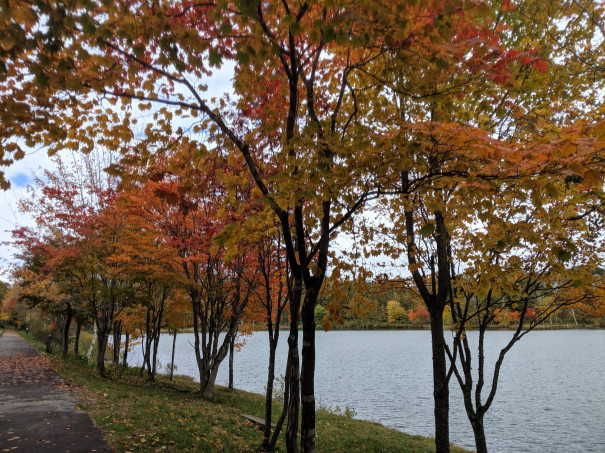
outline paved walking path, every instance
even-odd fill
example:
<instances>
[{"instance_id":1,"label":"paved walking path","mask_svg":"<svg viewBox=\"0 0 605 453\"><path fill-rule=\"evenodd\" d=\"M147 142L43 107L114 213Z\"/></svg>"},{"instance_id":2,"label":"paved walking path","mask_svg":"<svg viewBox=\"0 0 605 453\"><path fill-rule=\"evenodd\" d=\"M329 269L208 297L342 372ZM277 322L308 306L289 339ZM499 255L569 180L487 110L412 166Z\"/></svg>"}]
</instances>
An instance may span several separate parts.
<instances>
[{"instance_id":1,"label":"paved walking path","mask_svg":"<svg viewBox=\"0 0 605 453\"><path fill-rule=\"evenodd\" d=\"M51 367L49 360L39 355L31 345L12 331L6 331L0 338L0 452L33 452L37 453L90 452L111 452L112 450L104 439L101 430L95 426L89 416L84 412L76 409L76 397Z\"/></svg>"}]
</instances>

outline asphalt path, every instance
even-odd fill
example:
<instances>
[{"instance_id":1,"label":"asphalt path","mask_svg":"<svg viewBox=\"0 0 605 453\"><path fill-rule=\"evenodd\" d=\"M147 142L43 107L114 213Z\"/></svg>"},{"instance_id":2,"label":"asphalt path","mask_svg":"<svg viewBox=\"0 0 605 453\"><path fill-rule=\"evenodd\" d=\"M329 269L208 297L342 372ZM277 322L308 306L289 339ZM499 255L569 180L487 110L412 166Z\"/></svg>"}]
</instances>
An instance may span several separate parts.
<instances>
[{"instance_id":1,"label":"asphalt path","mask_svg":"<svg viewBox=\"0 0 605 453\"><path fill-rule=\"evenodd\" d=\"M60 453L65 452L109 452L113 451L103 437L102 431L94 425L88 414L76 408L77 398L51 367L49 360L39 355L32 346L13 331L5 331L0 338L0 452Z\"/></svg>"}]
</instances>

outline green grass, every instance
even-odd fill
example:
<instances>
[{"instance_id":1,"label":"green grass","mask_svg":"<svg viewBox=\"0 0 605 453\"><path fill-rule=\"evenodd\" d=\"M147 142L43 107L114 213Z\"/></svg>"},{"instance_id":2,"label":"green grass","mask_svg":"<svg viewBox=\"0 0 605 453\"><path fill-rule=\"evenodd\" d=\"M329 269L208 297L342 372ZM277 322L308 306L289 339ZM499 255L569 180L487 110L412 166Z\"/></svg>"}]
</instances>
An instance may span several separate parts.
<instances>
[{"instance_id":1,"label":"green grass","mask_svg":"<svg viewBox=\"0 0 605 453\"><path fill-rule=\"evenodd\" d=\"M217 386L214 401L203 400L197 391L197 384L189 377L177 376L172 383L164 376L159 376L157 382L150 383L138 376L137 370L131 369L125 370L108 367L108 375L104 378L97 376L92 365L83 360L70 357L64 360L57 356L50 356L57 371L80 396L80 408L88 412L95 422L104 432L107 439L117 452L160 452L164 451L193 452L255 452L262 441L262 433L256 426L242 417L243 413L254 415L262 418L264 410L264 396ZM404 434L372 422L358 420L318 411L316 422L316 446L318 452L434 452L433 439ZM282 434L277 446L278 451L286 451ZM274 407L274 422L281 410L281 405L276 403ZM45 345L34 340L28 334L27 339L43 350ZM189 394L175 390L174 385L190 389ZM452 452L466 451L453 447Z\"/></svg>"}]
</instances>

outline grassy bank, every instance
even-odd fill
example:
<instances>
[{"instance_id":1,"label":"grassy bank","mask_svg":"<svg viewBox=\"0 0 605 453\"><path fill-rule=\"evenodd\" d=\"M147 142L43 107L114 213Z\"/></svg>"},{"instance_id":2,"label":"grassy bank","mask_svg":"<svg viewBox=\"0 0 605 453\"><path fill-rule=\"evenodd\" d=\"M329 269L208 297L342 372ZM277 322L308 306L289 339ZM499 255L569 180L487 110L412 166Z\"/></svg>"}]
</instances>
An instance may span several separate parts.
<instances>
[{"instance_id":1,"label":"grassy bank","mask_svg":"<svg viewBox=\"0 0 605 453\"><path fill-rule=\"evenodd\" d=\"M164 451L193 452L255 452L261 441L261 431L252 423L241 417L243 413L262 417L264 400L263 396L242 391L217 388L215 401L203 400L196 391L198 386L189 378L179 377L173 382L162 376L153 384L139 377L134 369L125 370L109 368L108 376L102 379L96 375L92 366L83 361L71 357L65 360L57 356L51 356L56 370L80 397L80 408L88 412L117 452L160 452ZM386 452L434 452L433 439L409 435L387 428L375 423L348 418L319 411L317 415L317 451L322 452L347 452L363 451ZM43 351L45 346L26 335L27 339ZM285 451L283 436L278 445L278 451ZM273 407L276 415L281 411L281 405L277 404ZM189 390L188 392L176 391L175 385ZM454 447L453 452L466 451Z\"/></svg>"}]
</instances>

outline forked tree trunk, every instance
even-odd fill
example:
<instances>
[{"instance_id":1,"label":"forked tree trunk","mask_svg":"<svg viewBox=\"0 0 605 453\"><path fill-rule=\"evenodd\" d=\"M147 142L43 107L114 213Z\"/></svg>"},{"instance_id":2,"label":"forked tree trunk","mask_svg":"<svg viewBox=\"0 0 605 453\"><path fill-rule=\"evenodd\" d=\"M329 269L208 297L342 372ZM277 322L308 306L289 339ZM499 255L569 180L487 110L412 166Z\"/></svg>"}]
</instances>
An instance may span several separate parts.
<instances>
[{"instance_id":1,"label":"forked tree trunk","mask_svg":"<svg viewBox=\"0 0 605 453\"><path fill-rule=\"evenodd\" d=\"M105 354L108 341L109 334L108 329L99 329L97 335L97 343L98 351L97 349L96 368L96 372L101 376L105 376Z\"/></svg>"},{"instance_id":2,"label":"forked tree trunk","mask_svg":"<svg viewBox=\"0 0 605 453\"><path fill-rule=\"evenodd\" d=\"M113 322L113 306L102 309L101 311L97 316L95 322L97 326L97 348L98 346L96 364L96 370L99 375L104 376L105 374L105 355L108 342L109 334L112 328Z\"/></svg>"},{"instance_id":3,"label":"forked tree trunk","mask_svg":"<svg viewBox=\"0 0 605 453\"><path fill-rule=\"evenodd\" d=\"M227 356L231 340L237 334L237 330L241 313L245 307L245 303L238 308L242 311L235 314L231 319L228 324L222 344L218 345L220 330L216 325L211 324L204 324L208 321L202 319L200 305L201 301L193 294L192 299L194 336L194 350L199 373L200 385L200 392L205 399L213 400L216 378L220 365ZM211 342L211 346L207 342Z\"/></svg>"}]
</instances>

